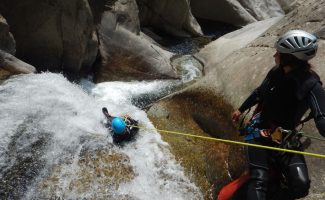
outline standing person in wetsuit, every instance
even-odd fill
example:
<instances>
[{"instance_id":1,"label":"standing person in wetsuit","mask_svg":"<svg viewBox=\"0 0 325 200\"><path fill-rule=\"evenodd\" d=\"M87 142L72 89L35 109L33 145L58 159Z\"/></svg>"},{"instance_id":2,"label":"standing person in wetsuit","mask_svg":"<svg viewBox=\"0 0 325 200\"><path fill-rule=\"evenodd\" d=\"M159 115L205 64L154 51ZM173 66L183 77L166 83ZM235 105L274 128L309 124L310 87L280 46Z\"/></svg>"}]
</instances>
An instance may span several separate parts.
<instances>
[{"instance_id":1,"label":"standing person in wetsuit","mask_svg":"<svg viewBox=\"0 0 325 200\"><path fill-rule=\"evenodd\" d=\"M312 70L308 60L315 56L317 49L317 38L313 35L307 32L300 30L294 30L288 32L281 36L275 44L276 52L274 55L276 66L270 70L265 79L232 115L232 121L237 122L241 114L246 110L257 104L255 115L249 125L253 125L258 130L258 134L247 131L245 138L248 143L273 146L277 145L271 139L272 130L278 127L282 127L284 129L293 130L298 126L301 119L305 112L310 108L313 117L319 132L325 137L325 92L322 86L319 76ZM307 167L303 156L296 154L280 154L270 150L246 147L246 154L249 166L250 177L248 185L247 199L252 200L262 200L266 199L267 186L269 178L270 159L275 159L279 165L282 172L286 177L290 191L295 198L301 198L308 195L310 184Z\"/></svg>"}]
</instances>

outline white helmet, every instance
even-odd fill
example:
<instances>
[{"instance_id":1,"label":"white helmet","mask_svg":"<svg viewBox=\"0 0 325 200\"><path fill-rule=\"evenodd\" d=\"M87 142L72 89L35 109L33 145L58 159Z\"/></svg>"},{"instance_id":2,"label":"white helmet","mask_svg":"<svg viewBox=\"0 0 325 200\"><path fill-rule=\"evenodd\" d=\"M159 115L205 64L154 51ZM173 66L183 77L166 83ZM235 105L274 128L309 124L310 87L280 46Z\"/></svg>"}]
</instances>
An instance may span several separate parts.
<instances>
[{"instance_id":1,"label":"white helmet","mask_svg":"<svg viewBox=\"0 0 325 200\"><path fill-rule=\"evenodd\" d=\"M282 35L279 39L275 44L275 48L276 48L278 52L286 54L291 54L298 58L298 59L306 61L312 58L316 55L317 47L318 47L317 42L317 37L314 35L310 33L300 30L291 30Z\"/></svg>"}]
</instances>

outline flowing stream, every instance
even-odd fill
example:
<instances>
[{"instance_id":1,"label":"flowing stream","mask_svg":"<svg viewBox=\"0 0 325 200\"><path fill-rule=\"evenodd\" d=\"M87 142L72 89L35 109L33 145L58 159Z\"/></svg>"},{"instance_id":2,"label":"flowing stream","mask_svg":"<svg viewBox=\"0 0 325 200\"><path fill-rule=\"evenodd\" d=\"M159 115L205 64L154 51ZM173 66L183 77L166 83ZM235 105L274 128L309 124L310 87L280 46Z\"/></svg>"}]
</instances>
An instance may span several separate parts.
<instances>
[{"instance_id":1,"label":"flowing stream","mask_svg":"<svg viewBox=\"0 0 325 200\"><path fill-rule=\"evenodd\" d=\"M150 128L154 128L146 114L141 108L168 94L181 85L191 80L200 74L198 70L189 68L190 63L186 63L184 67L185 72L182 80L177 81L123 82L107 82L95 84L87 80L82 80L80 84L70 83L62 74L48 73L23 75L15 76L4 82L0 87L0 196L5 199L144 199L203 199L200 191L184 173L183 169L170 152L169 145L162 140L160 134L155 131L140 130L136 140L121 147L113 146L111 137L103 125L104 117L101 112L101 108L105 106L112 115L118 116L127 114L140 121L141 125Z\"/></svg>"}]
</instances>

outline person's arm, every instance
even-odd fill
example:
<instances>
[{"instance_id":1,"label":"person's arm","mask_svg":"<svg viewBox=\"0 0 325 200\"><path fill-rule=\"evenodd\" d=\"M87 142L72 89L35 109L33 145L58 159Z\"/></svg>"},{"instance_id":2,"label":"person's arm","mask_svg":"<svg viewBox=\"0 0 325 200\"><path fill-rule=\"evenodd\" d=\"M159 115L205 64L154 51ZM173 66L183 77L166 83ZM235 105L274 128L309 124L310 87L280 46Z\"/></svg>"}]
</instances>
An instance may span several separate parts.
<instances>
[{"instance_id":1,"label":"person's arm","mask_svg":"<svg viewBox=\"0 0 325 200\"><path fill-rule=\"evenodd\" d=\"M261 99L270 82L270 78L272 73L277 69L277 67L273 67L268 73L264 80L259 87L256 88L248 97L238 109L239 110L234 111L232 115L232 120L234 123L238 121L242 113L244 112L248 109L252 107L262 100Z\"/></svg>"},{"instance_id":2,"label":"person's arm","mask_svg":"<svg viewBox=\"0 0 325 200\"><path fill-rule=\"evenodd\" d=\"M317 128L320 134L325 137L325 91L322 87L320 83L317 83L310 92L309 99L308 103Z\"/></svg>"},{"instance_id":3,"label":"person's arm","mask_svg":"<svg viewBox=\"0 0 325 200\"><path fill-rule=\"evenodd\" d=\"M238 110L242 113L248 109L255 105L259 102L260 92L259 93L260 88L259 87L255 89L248 97L239 108Z\"/></svg>"},{"instance_id":4,"label":"person's arm","mask_svg":"<svg viewBox=\"0 0 325 200\"><path fill-rule=\"evenodd\" d=\"M261 100L262 96L267 88L267 87L269 84L271 75L278 69L277 67L273 67L268 73L263 81L260 85L260 86L255 89L248 97L238 109L241 113L255 105Z\"/></svg>"},{"instance_id":5,"label":"person's arm","mask_svg":"<svg viewBox=\"0 0 325 200\"><path fill-rule=\"evenodd\" d=\"M278 69L278 67L273 67L268 73L267 75L259 87L256 88L248 97L239 108L239 109L233 112L232 117L233 122L237 122L238 121L241 114L248 109L260 102L263 95L269 84L271 75L272 75L274 71Z\"/></svg>"},{"instance_id":6,"label":"person's arm","mask_svg":"<svg viewBox=\"0 0 325 200\"><path fill-rule=\"evenodd\" d=\"M255 105L260 101L261 91L263 88L263 87L265 80L264 80L262 84L251 93L250 95L239 108L239 109L233 112L232 116L232 120L233 122L237 122L239 119L240 115L248 109Z\"/></svg>"}]
</instances>

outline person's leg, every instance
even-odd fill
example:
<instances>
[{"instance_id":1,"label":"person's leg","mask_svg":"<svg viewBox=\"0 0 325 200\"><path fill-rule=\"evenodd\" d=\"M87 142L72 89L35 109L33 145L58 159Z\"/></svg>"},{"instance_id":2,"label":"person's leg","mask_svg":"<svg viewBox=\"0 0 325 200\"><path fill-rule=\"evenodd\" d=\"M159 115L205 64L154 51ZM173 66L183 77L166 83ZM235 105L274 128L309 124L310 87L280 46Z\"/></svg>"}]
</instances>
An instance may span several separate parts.
<instances>
[{"instance_id":1,"label":"person's leg","mask_svg":"<svg viewBox=\"0 0 325 200\"><path fill-rule=\"evenodd\" d=\"M252 200L265 200L266 198L267 186L269 178L268 170L262 168L258 168L254 167L252 168L250 168L250 177L247 194L247 199Z\"/></svg>"},{"instance_id":2,"label":"person's leg","mask_svg":"<svg viewBox=\"0 0 325 200\"><path fill-rule=\"evenodd\" d=\"M102 110L103 113L108 113L108 111L106 107L103 107Z\"/></svg>"},{"instance_id":3,"label":"person's leg","mask_svg":"<svg viewBox=\"0 0 325 200\"><path fill-rule=\"evenodd\" d=\"M310 180L309 178L307 166L303 155L293 154L287 154L284 160L283 158L281 164L283 165L284 173L287 179L289 188L292 192L295 198L301 198L307 196L309 191L310 185Z\"/></svg>"},{"instance_id":4,"label":"person's leg","mask_svg":"<svg viewBox=\"0 0 325 200\"><path fill-rule=\"evenodd\" d=\"M111 117L109 113L108 112L107 108L105 106L104 108L103 106L102 111L106 118L110 119Z\"/></svg>"},{"instance_id":5,"label":"person's leg","mask_svg":"<svg viewBox=\"0 0 325 200\"><path fill-rule=\"evenodd\" d=\"M251 147L247 147L246 149L246 153L249 166L250 179L249 179L247 195L247 199L252 200L265 200L266 198L267 187L269 179L269 168L268 159L269 155L268 150L257 148Z\"/></svg>"}]
</instances>

